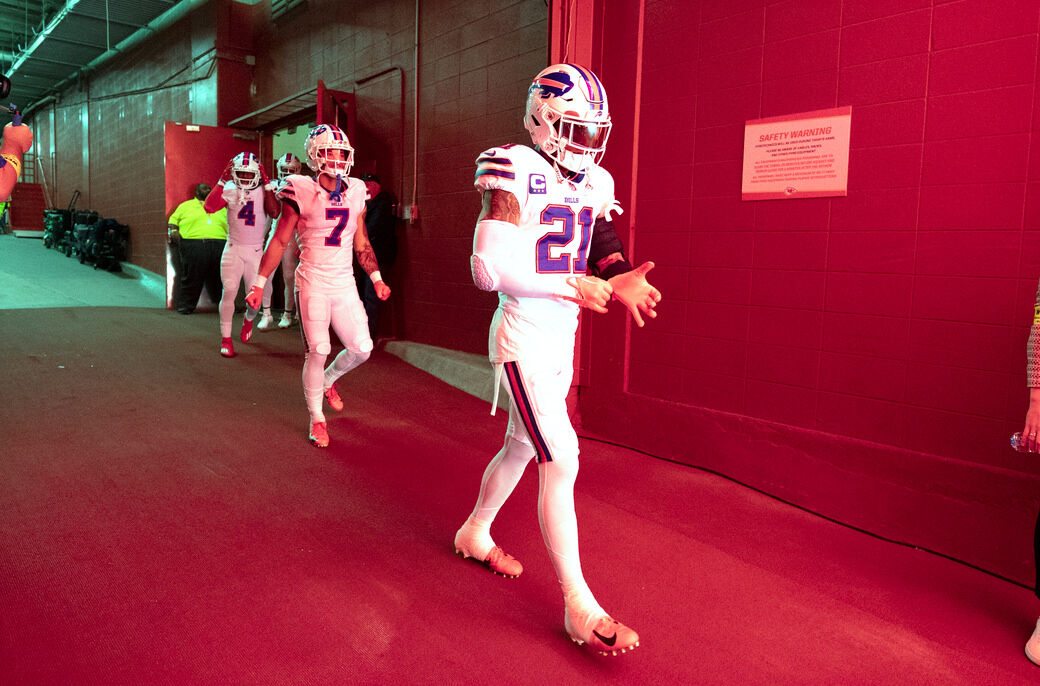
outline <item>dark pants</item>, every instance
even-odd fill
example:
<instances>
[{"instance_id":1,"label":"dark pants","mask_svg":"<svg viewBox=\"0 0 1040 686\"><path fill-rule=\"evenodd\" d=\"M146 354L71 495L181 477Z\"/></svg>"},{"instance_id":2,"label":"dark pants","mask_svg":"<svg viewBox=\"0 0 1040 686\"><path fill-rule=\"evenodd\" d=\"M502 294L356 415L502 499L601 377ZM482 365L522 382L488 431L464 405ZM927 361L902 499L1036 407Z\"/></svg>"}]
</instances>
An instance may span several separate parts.
<instances>
[{"instance_id":1,"label":"dark pants","mask_svg":"<svg viewBox=\"0 0 1040 686\"><path fill-rule=\"evenodd\" d=\"M376 339L376 332L378 327L379 311L381 302L376 294L374 286L369 275L362 270L359 270L361 274L357 274L357 282L358 292L367 316L370 336L374 343Z\"/></svg>"},{"instance_id":2,"label":"dark pants","mask_svg":"<svg viewBox=\"0 0 1040 686\"><path fill-rule=\"evenodd\" d=\"M1037 597L1040 598L1040 512L1038 512L1037 520L1034 532L1034 546L1035 568L1037 575L1037 580L1035 590Z\"/></svg>"},{"instance_id":3,"label":"dark pants","mask_svg":"<svg viewBox=\"0 0 1040 686\"><path fill-rule=\"evenodd\" d=\"M179 248L180 266L180 286L177 307L178 311L185 314L193 312L197 305L203 287L205 287L212 301L218 304L222 291L222 285L220 271L220 263L225 244L224 239L181 239Z\"/></svg>"}]
</instances>

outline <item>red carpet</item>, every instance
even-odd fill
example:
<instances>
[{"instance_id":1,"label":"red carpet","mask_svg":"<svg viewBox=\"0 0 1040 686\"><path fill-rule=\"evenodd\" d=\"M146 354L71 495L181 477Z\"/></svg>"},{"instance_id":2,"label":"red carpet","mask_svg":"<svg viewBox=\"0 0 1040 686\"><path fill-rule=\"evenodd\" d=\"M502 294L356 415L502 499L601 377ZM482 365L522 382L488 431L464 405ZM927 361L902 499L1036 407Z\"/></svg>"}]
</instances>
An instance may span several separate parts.
<instances>
[{"instance_id":1,"label":"red carpet","mask_svg":"<svg viewBox=\"0 0 1040 686\"><path fill-rule=\"evenodd\" d=\"M955 563L842 528L717 477L641 454L584 440L577 501L585 574L603 606L640 632L644 644L632 654L602 659L569 642L562 629L562 602L536 523L537 474L533 466L496 523L495 538L527 567L521 579L505 580L452 555L452 535L472 506L484 465L500 445L506 413L490 418L488 405L380 352L339 384L347 409L330 418L331 448L322 452L307 444L298 331L259 333L231 361L219 357L216 314L184 316L153 309L84 308L0 311L5 374L0 438L0 684L1010 684L1040 680L1021 650L1040 608L1029 591Z\"/></svg>"}]
</instances>

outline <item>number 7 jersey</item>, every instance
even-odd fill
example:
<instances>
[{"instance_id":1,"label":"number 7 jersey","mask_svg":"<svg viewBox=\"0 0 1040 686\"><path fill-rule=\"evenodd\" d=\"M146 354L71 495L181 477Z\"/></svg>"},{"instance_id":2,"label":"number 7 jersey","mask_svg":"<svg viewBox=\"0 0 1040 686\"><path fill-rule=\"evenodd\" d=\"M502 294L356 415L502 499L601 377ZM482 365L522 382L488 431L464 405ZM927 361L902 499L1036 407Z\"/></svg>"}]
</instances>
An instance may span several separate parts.
<instances>
[{"instance_id":1,"label":"number 7 jersey","mask_svg":"<svg viewBox=\"0 0 1040 686\"><path fill-rule=\"evenodd\" d=\"M594 221L614 204L614 183L610 173L593 164L585 174L572 180L560 176L553 165L534 149L519 144L488 149L478 157L475 184L478 191L503 190L514 194L520 206L519 235L512 257L527 268L526 277L543 292L574 294L574 289L566 283L567 278L585 276ZM572 353L579 308L576 304L558 297L520 297L500 292L498 309L492 324L490 346L491 358L494 363L516 360L521 356Z\"/></svg>"},{"instance_id":2,"label":"number 7 jersey","mask_svg":"<svg viewBox=\"0 0 1040 686\"><path fill-rule=\"evenodd\" d=\"M335 290L354 284L353 275L354 238L358 218L364 210L367 191L364 183L358 179L348 177L343 179L347 187L341 188L338 196L322 187L316 179L302 175L289 175L277 194L279 199L293 201L299 210L299 219L296 230L300 247L300 262L296 272L298 283Z\"/></svg>"}]
</instances>

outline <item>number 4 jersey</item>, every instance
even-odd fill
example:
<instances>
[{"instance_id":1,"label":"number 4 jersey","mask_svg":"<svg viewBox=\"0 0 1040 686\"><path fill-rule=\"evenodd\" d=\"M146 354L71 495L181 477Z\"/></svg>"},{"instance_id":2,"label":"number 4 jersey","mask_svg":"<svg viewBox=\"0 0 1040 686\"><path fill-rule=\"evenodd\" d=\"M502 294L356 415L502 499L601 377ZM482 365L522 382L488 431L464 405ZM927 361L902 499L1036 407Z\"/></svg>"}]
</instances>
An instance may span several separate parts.
<instances>
[{"instance_id":1,"label":"number 4 jersey","mask_svg":"<svg viewBox=\"0 0 1040 686\"><path fill-rule=\"evenodd\" d=\"M487 150L478 157L475 184L480 192L497 189L511 192L518 200L520 211L517 240L514 244L512 258L529 270L525 276L543 292L575 295L574 289L566 283L568 278L585 276L587 269L587 259L594 221L614 204L614 184L611 175L599 166L592 165L586 174L571 180L561 177L554 166L535 150L526 146L509 145ZM489 344L491 362L496 364L534 356L573 354L573 341L579 308L576 304L558 297L521 297L499 292L499 306L492 323Z\"/></svg>"},{"instance_id":2,"label":"number 4 jersey","mask_svg":"<svg viewBox=\"0 0 1040 686\"><path fill-rule=\"evenodd\" d=\"M296 272L297 284L337 290L354 284L353 275L354 236L357 226L357 218L364 212L367 190L363 181L348 177L343 179L346 185L337 194L322 187L316 179L301 175L289 175L277 194L280 199L293 202L299 211L299 220L296 230L300 247L300 263Z\"/></svg>"},{"instance_id":3,"label":"number 4 jersey","mask_svg":"<svg viewBox=\"0 0 1040 686\"><path fill-rule=\"evenodd\" d=\"M222 197L227 205L228 237L228 243L250 246L262 246L266 229L267 219L264 208L264 202L263 189L258 187L248 191L243 191L237 188L233 181L227 181L222 189Z\"/></svg>"}]
</instances>

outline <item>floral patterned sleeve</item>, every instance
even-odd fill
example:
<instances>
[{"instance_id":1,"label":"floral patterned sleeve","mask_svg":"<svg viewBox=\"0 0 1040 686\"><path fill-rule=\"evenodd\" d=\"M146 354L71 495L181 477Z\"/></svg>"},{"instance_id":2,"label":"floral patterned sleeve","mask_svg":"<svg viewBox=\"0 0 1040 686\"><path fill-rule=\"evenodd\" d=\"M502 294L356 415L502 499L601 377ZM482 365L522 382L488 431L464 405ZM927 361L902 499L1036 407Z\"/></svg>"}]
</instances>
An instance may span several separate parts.
<instances>
[{"instance_id":1,"label":"floral patterned sleeve","mask_svg":"<svg viewBox=\"0 0 1040 686\"><path fill-rule=\"evenodd\" d=\"M1027 344L1027 385L1030 387L1040 387L1040 287L1038 287L1037 298L1034 310L1034 317Z\"/></svg>"}]
</instances>

